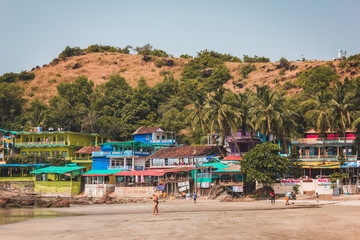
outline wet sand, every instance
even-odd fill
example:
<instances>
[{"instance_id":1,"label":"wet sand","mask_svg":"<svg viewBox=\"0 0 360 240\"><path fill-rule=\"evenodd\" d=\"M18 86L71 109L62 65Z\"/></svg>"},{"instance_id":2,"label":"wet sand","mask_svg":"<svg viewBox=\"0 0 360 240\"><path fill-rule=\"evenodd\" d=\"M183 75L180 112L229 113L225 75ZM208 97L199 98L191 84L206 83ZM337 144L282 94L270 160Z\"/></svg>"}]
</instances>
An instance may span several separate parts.
<instances>
[{"instance_id":1,"label":"wet sand","mask_svg":"<svg viewBox=\"0 0 360 240\"><path fill-rule=\"evenodd\" d=\"M127 239L313 239L359 239L360 233L360 224L359 220L360 206L328 204L316 206L313 202L297 202L290 206L285 206L283 202L277 202L276 206L271 206L269 201L243 202L222 202L207 200L198 200L198 205L186 200L170 200L159 204L160 215L152 216L152 202L132 204L80 206L61 209L45 209L69 213L84 214L80 216L74 216L44 219L33 219L17 223L0 226L0 233L1 239L11 240L30 239L42 240L54 239L71 240L84 239L88 240Z\"/></svg>"}]
</instances>

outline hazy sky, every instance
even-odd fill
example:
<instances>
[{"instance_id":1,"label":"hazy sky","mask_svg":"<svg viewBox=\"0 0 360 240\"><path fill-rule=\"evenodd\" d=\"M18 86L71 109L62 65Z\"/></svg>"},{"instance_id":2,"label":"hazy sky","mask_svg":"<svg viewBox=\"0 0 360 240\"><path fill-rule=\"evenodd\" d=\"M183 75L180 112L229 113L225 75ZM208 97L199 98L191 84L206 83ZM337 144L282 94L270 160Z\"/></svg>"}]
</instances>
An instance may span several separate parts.
<instances>
[{"instance_id":1,"label":"hazy sky","mask_svg":"<svg viewBox=\"0 0 360 240\"><path fill-rule=\"evenodd\" d=\"M160 1L142 0L117 1L49 0L0 0L0 75L7 72L18 72L51 62L67 45L85 48L92 44L109 45L123 47L127 45L140 46L150 43L156 48L162 49L175 56L185 53L195 56L198 51L208 49L241 57L245 54L269 57L273 62L282 57L292 60L300 59L302 54L306 59L330 60L337 56L337 49L346 49L349 55L360 53L360 0L300 0L296 1L286 0L243 1L239 0L206 0L178 1L166 0Z\"/></svg>"}]
</instances>

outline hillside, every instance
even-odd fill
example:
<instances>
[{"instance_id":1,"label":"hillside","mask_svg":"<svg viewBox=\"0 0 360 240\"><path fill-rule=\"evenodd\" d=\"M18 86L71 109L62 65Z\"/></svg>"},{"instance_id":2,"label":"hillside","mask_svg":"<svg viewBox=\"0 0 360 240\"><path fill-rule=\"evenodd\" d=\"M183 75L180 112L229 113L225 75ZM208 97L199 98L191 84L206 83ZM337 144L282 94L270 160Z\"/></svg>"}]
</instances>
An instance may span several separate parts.
<instances>
[{"instance_id":1,"label":"hillside","mask_svg":"<svg viewBox=\"0 0 360 240\"><path fill-rule=\"evenodd\" d=\"M47 102L51 97L57 93L56 86L62 82L70 82L80 75L85 75L97 85L106 82L110 75L117 74L122 75L132 87L136 86L137 81L140 77L144 77L149 85L153 86L157 83L162 81L165 74L169 73L173 74L175 79L180 79L182 70L189 59L173 58L167 58L167 60L173 60L173 66L167 66L157 67L154 62L158 57L152 57L151 61L145 62L142 55L133 55L117 53L88 53L83 55L70 57L63 60L58 60L44 66L34 68L31 72L35 74L35 78L32 81L20 83L25 87L25 97L31 100L38 99ZM230 62L226 63L232 77L224 86L235 92L244 91L248 89L253 90L255 84L261 85L265 84L276 90L280 90L284 89L284 84L291 86L289 83L295 82L298 73L316 66L325 65L329 63L328 61L307 61L303 62L291 62L291 70L282 71L276 67L279 63L254 63L257 69L253 71L244 79L240 71L243 66L248 65L248 63L236 63ZM346 70L338 67L340 62L333 61L334 68L340 76L341 81L346 77L352 78L360 76L359 67L354 67ZM285 87L290 96L302 90L301 89L290 87Z\"/></svg>"}]
</instances>

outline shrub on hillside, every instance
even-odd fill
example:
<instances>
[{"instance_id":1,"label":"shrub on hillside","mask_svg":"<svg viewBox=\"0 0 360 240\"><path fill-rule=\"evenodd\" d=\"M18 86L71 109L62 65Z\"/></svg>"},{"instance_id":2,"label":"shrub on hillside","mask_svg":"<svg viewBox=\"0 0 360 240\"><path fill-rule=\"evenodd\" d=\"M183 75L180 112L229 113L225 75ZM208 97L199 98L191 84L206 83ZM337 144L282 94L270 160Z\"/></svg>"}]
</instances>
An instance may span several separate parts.
<instances>
[{"instance_id":1,"label":"shrub on hillside","mask_svg":"<svg viewBox=\"0 0 360 240\"><path fill-rule=\"evenodd\" d=\"M279 64L277 67L279 69L284 68L282 69L288 70L290 67L290 63L286 58L282 57L281 59L280 57Z\"/></svg>"},{"instance_id":2,"label":"shrub on hillside","mask_svg":"<svg viewBox=\"0 0 360 240\"><path fill-rule=\"evenodd\" d=\"M243 77L243 78L247 78L248 74L252 73L251 72L256 70L256 66L253 64L249 64L244 66L243 66L240 71L240 72Z\"/></svg>"},{"instance_id":3,"label":"shrub on hillside","mask_svg":"<svg viewBox=\"0 0 360 240\"><path fill-rule=\"evenodd\" d=\"M0 76L0 82L5 82L10 83L20 81L27 81L31 80L35 78L35 74L30 72L24 71L21 72L17 74L12 72L8 73L3 74L5 75Z\"/></svg>"},{"instance_id":4,"label":"shrub on hillside","mask_svg":"<svg viewBox=\"0 0 360 240\"><path fill-rule=\"evenodd\" d=\"M243 62L251 63L264 62L270 62L270 59L265 57L259 57L256 55L253 56L255 57L251 57L247 55L244 55L243 58Z\"/></svg>"},{"instance_id":5,"label":"shrub on hillside","mask_svg":"<svg viewBox=\"0 0 360 240\"><path fill-rule=\"evenodd\" d=\"M67 46L59 55L58 57L63 59L64 58L73 56L77 56L81 54L83 51L79 48L81 47L73 47L73 48L69 46Z\"/></svg>"}]
</instances>

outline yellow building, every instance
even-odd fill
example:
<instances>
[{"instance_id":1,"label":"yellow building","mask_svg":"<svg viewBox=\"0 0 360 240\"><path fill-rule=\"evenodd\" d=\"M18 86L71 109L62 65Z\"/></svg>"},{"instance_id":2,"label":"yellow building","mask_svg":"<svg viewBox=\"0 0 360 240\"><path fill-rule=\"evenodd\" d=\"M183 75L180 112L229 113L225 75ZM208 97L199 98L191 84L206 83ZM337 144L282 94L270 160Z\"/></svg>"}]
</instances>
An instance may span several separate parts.
<instances>
[{"instance_id":1,"label":"yellow building","mask_svg":"<svg viewBox=\"0 0 360 240\"><path fill-rule=\"evenodd\" d=\"M70 160L77 163L82 166L86 166L87 170L91 167L92 159L91 155L86 155L86 157L83 157L75 152L84 147L96 146L106 141L106 137L98 134L79 133L75 132L65 131L55 131L43 132L19 132L16 138L15 147L20 150L20 154L25 155L29 154L34 155L40 155L44 154L50 156L54 156L59 155L63 156L66 160Z\"/></svg>"}]
</instances>

